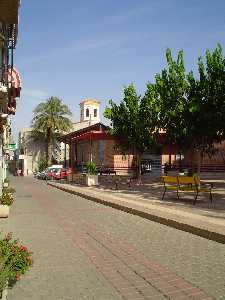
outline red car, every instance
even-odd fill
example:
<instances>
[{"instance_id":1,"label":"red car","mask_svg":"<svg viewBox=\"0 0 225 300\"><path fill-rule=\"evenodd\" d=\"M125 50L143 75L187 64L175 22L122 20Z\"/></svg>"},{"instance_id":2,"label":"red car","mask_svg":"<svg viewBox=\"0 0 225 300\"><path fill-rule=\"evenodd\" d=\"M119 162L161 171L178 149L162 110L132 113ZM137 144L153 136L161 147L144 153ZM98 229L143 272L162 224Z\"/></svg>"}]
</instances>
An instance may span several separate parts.
<instances>
[{"instance_id":1,"label":"red car","mask_svg":"<svg viewBox=\"0 0 225 300\"><path fill-rule=\"evenodd\" d=\"M66 179L67 179L67 175L71 173L72 172L71 168L65 168L61 169L58 169L52 172L51 174L51 178L55 180Z\"/></svg>"}]
</instances>

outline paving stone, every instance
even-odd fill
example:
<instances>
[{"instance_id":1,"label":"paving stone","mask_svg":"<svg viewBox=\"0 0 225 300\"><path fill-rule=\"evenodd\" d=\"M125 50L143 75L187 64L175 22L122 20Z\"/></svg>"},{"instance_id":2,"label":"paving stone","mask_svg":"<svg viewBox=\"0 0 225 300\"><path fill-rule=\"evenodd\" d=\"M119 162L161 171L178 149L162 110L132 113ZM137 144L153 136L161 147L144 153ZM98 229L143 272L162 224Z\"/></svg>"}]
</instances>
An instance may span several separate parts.
<instances>
[{"instance_id":1,"label":"paving stone","mask_svg":"<svg viewBox=\"0 0 225 300\"><path fill-rule=\"evenodd\" d=\"M190 286L196 288L196 292L202 293L206 298L210 296L215 299L223 299L224 294L225 262L225 256L224 245L204 239L194 235L125 213L49 187L44 183L28 178L14 178L18 196L8 220L0 220L0 226L5 232L12 231L24 241L34 252L34 266L30 271L9 293L9 300L44 299L66 299L94 299L98 300L121 299L142 299L166 299L164 294L173 291L171 280L176 277L180 279L178 286L180 299L188 298L188 293L184 294L184 289ZM128 287L130 293L119 290L119 285L122 289ZM23 197L27 194L33 197ZM144 275L148 276L147 282ZM155 277L152 276L155 271Z\"/></svg>"}]
</instances>

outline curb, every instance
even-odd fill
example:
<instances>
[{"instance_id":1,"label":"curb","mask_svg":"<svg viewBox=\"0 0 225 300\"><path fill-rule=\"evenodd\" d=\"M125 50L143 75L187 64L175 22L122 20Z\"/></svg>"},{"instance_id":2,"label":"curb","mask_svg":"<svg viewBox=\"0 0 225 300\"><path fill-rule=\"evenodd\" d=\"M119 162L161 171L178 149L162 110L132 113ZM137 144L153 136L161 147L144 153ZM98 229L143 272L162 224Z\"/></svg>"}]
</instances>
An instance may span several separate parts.
<instances>
[{"instance_id":1,"label":"curb","mask_svg":"<svg viewBox=\"0 0 225 300\"><path fill-rule=\"evenodd\" d=\"M225 244L225 235L220 233L201 228L195 226L180 222L153 214L136 209L120 204L108 201L95 197L75 191L68 188L57 186L51 183L48 183L49 187L50 186L68 193L76 195L91 201L105 205L124 212L144 218L173 228L193 234L209 240L211 240L220 243Z\"/></svg>"}]
</instances>

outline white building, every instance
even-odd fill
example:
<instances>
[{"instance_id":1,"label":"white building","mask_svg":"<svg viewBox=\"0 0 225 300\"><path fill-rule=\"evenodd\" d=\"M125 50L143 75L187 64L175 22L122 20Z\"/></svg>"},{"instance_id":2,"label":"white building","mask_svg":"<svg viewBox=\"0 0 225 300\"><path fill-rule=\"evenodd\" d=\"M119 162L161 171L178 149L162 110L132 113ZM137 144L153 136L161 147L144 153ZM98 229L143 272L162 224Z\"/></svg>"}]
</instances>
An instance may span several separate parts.
<instances>
[{"instance_id":1,"label":"white building","mask_svg":"<svg viewBox=\"0 0 225 300\"><path fill-rule=\"evenodd\" d=\"M101 121L100 118L100 102L94 99L84 99L80 104L80 121L78 122L73 123L73 127L72 132L85 128L98 123ZM62 142L61 141L60 150L61 148L60 162L65 164L66 165L68 163L64 162L69 159L69 152L70 150L68 146L67 146Z\"/></svg>"},{"instance_id":2,"label":"white building","mask_svg":"<svg viewBox=\"0 0 225 300\"><path fill-rule=\"evenodd\" d=\"M31 134L32 132L32 128L23 128L19 133L18 141L19 163L17 167L22 170L24 176L31 174L38 169L38 164L41 158L45 158L46 154L46 144L45 142L40 140L34 141Z\"/></svg>"}]
</instances>

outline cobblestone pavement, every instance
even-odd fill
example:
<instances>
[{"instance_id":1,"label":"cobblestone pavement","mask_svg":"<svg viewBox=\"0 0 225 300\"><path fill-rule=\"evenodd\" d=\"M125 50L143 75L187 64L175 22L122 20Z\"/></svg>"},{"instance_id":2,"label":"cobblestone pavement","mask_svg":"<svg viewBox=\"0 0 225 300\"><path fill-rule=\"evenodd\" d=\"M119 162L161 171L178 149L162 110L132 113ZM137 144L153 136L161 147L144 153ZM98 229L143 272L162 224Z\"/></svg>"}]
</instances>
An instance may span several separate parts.
<instances>
[{"instance_id":1,"label":"cobblestone pavement","mask_svg":"<svg viewBox=\"0 0 225 300\"><path fill-rule=\"evenodd\" d=\"M31 178L13 178L17 191L17 198L8 220L0 218L0 228L5 232L11 231L34 251L34 267L9 292L8 300L45 299L65 300L80 299L106 300L115 299L225 299L225 246L190 234L119 211L49 187L45 183L37 181Z\"/></svg>"}]
</instances>

